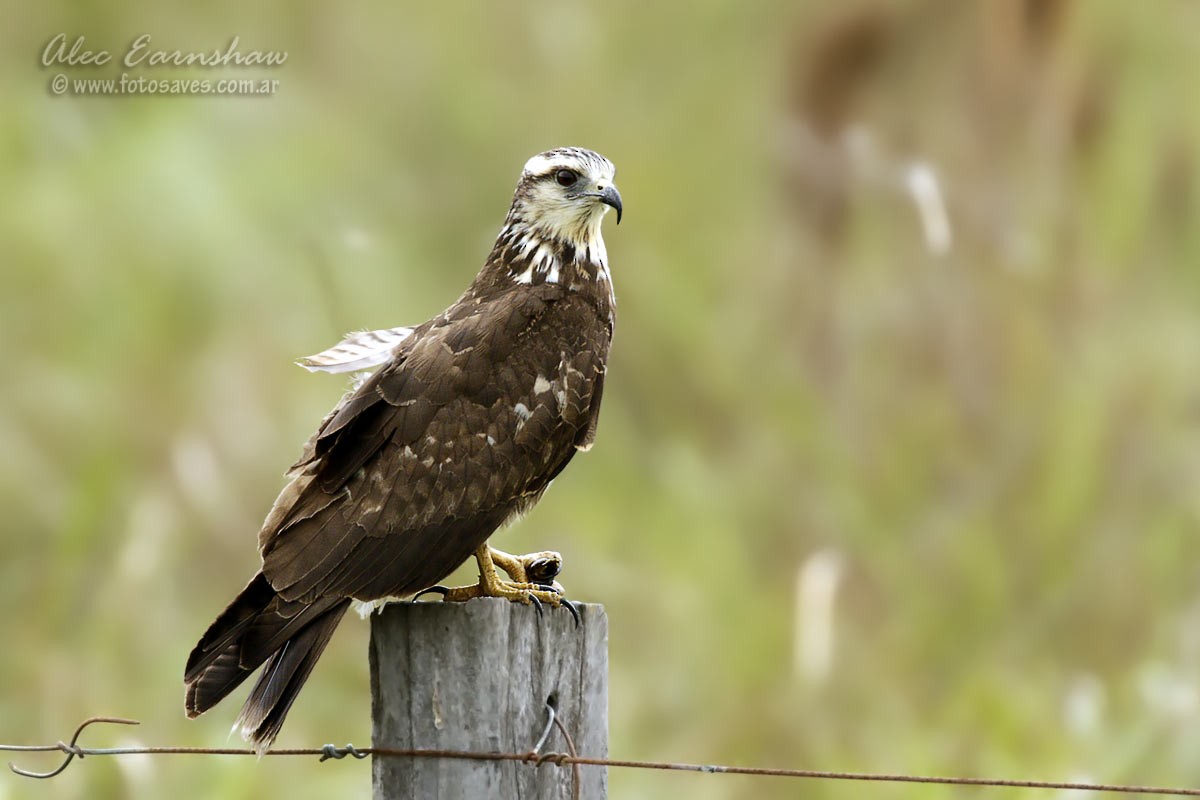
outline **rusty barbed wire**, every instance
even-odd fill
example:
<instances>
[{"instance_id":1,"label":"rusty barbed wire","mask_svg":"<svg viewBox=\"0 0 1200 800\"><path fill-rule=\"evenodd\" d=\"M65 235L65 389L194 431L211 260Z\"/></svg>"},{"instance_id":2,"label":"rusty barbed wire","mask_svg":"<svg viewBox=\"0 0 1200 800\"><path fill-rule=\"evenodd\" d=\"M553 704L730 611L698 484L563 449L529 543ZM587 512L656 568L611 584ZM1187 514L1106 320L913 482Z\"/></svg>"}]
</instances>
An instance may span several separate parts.
<instances>
[{"instance_id":1,"label":"rusty barbed wire","mask_svg":"<svg viewBox=\"0 0 1200 800\"><path fill-rule=\"evenodd\" d=\"M1200 797L1200 788L992 778L830 771L600 758L581 756L576 753L573 740L559 719L552 715L545 734L534 749L524 753L467 751L418 748L405 749L381 747L357 748L349 744L341 748L332 745L310 748L271 749L261 753L249 748L221 748L154 746L107 748L86 748L78 745L79 736L89 726L100 723L138 725L138 721L113 717L91 717L78 726L69 742L60 741L51 745L0 745L0 751L21 752L63 752L67 757L56 769L40 773L21 769L10 762L9 767L14 773L27 777L45 779L61 774L76 757L134 755L314 756L323 761L351 756L359 760L368 756L522 762L537 766L548 763L558 767L571 766L575 771L575 796L579 790L578 769L583 766L724 774L799 779L891 783L911 783L962 786L1039 789L1167 796ZM570 752L539 752L551 727L557 727L566 741Z\"/></svg>"}]
</instances>

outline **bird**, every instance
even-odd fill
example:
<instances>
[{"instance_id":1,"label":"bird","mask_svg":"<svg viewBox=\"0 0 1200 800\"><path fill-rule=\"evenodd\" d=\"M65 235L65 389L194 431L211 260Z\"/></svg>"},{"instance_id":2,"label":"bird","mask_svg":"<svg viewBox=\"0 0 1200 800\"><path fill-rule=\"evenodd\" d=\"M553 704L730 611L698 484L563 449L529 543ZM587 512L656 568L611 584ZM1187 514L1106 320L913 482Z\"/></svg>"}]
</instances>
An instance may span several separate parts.
<instances>
[{"instance_id":1,"label":"bird","mask_svg":"<svg viewBox=\"0 0 1200 800\"><path fill-rule=\"evenodd\" d=\"M186 714L190 719L205 713L261 668L234 726L260 754L271 746L311 671L351 603L413 597L432 587L447 602L494 596L525 604L572 607L553 580L562 562L555 552L513 556L488 545L491 535L530 509L576 454L594 443L615 319L615 297L602 230L602 218L612 208L619 225L623 208L612 161L588 149L565 146L532 156L523 166L507 216L479 273L453 305L423 324L350 334L336 345L297 363L315 372L371 372L352 386L308 440L258 534L261 568L205 632L187 658L184 674ZM448 589L437 584L474 555L480 572L478 584Z\"/></svg>"}]
</instances>

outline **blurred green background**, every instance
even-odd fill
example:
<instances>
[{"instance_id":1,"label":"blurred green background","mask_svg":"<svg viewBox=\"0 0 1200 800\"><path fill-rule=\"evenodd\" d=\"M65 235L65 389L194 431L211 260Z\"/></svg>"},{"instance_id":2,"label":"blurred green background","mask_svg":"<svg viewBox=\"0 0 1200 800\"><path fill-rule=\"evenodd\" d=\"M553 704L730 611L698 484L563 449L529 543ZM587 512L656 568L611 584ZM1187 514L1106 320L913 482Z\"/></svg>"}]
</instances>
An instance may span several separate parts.
<instances>
[{"instance_id":1,"label":"blurred green background","mask_svg":"<svg viewBox=\"0 0 1200 800\"><path fill-rule=\"evenodd\" d=\"M620 310L599 439L524 521L496 541L510 551L561 549L571 596L607 605L611 627L611 753L617 757L815 768L1200 785L1200 271L1200 4L1183 0L957 0L648 4L617 0L430 6L217 3L194 11L146 3L13 5L0 29L0 353L5 367L0 403L0 742L55 742L93 713L135 717L141 728L96 730L85 742L223 746L243 693L194 723L183 719L181 668L199 633L256 569L255 533L301 444L345 387L341 377L308 374L290 363L352 330L421 322L451 302L483 262L525 158L555 145L591 146L617 163L626 223L605 228ZM163 757L89 760L44 785L0 773L0 798L368 797L370 768L354 762ZM282 747L370 741L365 624L348 618L325 655L278 741ZM611 771L612 798L951 797L951 789ZM70 78L277 78L271 97L53 96L47 86L60 71ZM261 49L289 53L279 68L122 68L115 62L142 32L165 50ZM57 32L116 53L108 66L41 67L41 51ZM25 767L50 767L55 758L24 756Z\"/></svg>"}]
</instances>

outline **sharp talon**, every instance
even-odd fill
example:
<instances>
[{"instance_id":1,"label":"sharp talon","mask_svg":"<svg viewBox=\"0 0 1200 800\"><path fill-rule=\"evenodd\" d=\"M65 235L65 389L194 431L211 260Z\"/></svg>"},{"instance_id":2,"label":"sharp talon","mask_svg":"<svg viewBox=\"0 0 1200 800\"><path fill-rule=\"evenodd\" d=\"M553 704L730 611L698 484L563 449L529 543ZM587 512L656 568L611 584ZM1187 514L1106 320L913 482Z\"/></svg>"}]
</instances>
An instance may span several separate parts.
<instances>
[{"instance_id":1,"label":"sharp talon","mask_svg":"<svg viewBox=\"0 0 1200 800\"><path fill-rule=\"evenodd\" d=\"M576 606L576 604L564 597L560 601L561 605L567 608L573 617L574 619L576 628L580 627L581 623L581 616Z\"/></svg>"},{"instance_id":2,"label":"sharp talon","mask_svg":"<svg viewBox=\"0 0 1200 800\"><path fill-rule=\"evenodd\" d=\"M450 590L446 587L441 585L434 585L423 590L412 597L410 602L414 603L418 602L419 598L427 594L434 593L439 594L444 598L448 595Z\"/></svg>"},{"instance_id":3,"label":"sharp talon","mask_svg":"<svg viewBox=\"0 0 1200 800\"><path fill-rule=\"evenodd\" d=\"M532 593L528 593L527 596L533 605L540 619L543 615L543 609L541 601Z\"/></svg>"}]
</instances>

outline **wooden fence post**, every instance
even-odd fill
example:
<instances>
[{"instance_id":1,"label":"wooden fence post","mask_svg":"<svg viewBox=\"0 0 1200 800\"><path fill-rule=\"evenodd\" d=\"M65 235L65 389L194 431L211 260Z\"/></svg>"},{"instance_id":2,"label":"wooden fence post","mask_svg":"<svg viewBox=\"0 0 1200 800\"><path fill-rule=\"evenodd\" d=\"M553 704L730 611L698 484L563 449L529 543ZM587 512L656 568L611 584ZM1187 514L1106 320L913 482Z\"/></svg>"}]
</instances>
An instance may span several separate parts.
<instances>
[{"instance_id":1,"label":"wooden fence post","mask_svg":"<svg viewBox=\"0 0 1200 800\"><path fill-rule=\"evenodd\" d=\"M526 753L532 748L547 724L546 700L554 695L559 715L581 756L607 757L607 618L601 605L579 605L582 622L577 628L568 610L545 607L540 618L533 607L488 597L463 603L393 603L372 617L370 655L372 682L373 747L408 748ZM572 797L573 768L508 761L382 757L373 758L374 800L444 799L567 800ZM607 772L602 767L580 766L580 799L603 800L607 797ZM567 744L556 728L540 752L567 752Z\"/></svg>"}]
</instances>

